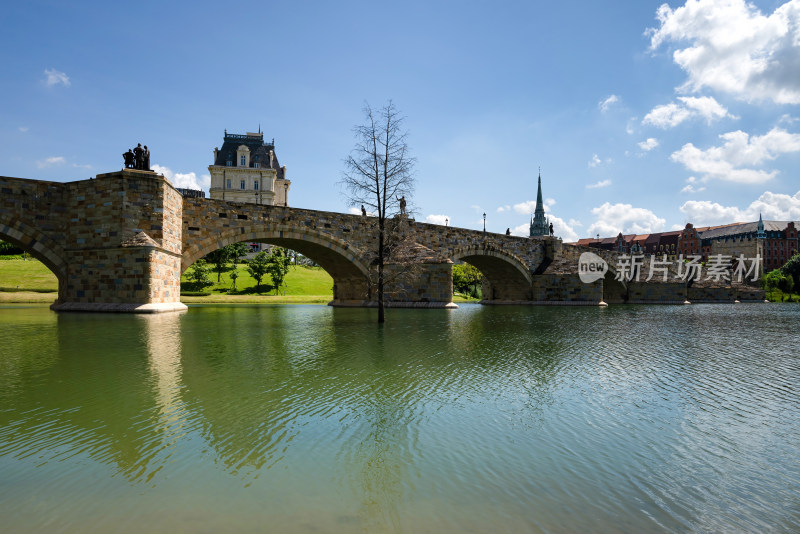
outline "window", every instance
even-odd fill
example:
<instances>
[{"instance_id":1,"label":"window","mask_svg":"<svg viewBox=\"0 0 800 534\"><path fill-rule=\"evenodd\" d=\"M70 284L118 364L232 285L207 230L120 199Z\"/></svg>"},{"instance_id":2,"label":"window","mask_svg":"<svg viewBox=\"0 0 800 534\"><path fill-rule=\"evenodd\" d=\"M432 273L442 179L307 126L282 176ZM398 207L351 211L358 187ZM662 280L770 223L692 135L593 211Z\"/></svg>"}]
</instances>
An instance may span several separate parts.
<instances>
[{"instance_id":1,"label":"window","mask_svg":"<svg viewBox=\"0 0 800 534\"><path fill-rule=\"evenodd\" d=\"M260 168L260 163L256 162L255 164L254 162L254 168Z\"/></svg>"},{"instance_id":2,"label":"window","mask_svg":"<svg viewBox=\"0 0 800 534\"><path fill-rule=\"evenodd\" d=\"M226 185L226 189L231 189L231 180L229 179L227 179Z\"/></svg>"},{"instance_id":3,"label":"window","mask_svg":"<svg viewBox=\"0 0 800 534\"><path fill-rule=\"evenodd\" d=\"M254 182L254 189L257 190L259 189L259 182L260 181L256 180ZM258 165L257 163L256 165Z\"/></svg>"},{"instance_id":4,"label":"window","mask_svg":"<svg viewBox=\"0 0 800 534\"><path fill-rule=\"evenodd\" d=\"M240 166L245 166L246 164L246 157L245 155L241 155L240 158Z\"/></svg>"},{"instance_id":5,"label":"window","mask_svg":"<svg viewBox=\"0 0 800 534\"><path fill-rule=\"evenodd\" d=\"M245 189L245 180L241 180L240 183L240 189L243 190Z\"/></svg>"},{"instance_id":6,"label":"window","mask_svg":"<svg viewBox=\"0 0 800 534\"><path fill-rule=\"evenodd\" d=\"M232 165L232 161L228 160L226 163L226 166L231 167Z\"/></svg>"}]
</instances>

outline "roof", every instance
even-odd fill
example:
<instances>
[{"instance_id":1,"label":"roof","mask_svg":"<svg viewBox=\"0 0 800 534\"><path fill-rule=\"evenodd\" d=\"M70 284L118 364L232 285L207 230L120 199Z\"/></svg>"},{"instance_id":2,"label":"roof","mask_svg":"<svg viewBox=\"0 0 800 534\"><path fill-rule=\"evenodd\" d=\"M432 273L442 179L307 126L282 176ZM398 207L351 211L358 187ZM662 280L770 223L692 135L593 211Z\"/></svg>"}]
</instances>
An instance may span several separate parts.
<instances>
[{"instance_id":1,"label":"roof","mask_svg":"<svg viewBox=\"0 0 800 534\"><path fill-rule=\"evenodd\" d=\"M746 223L739 223L728 225L715 227L711 227L707 230L698 229L701 238L706 239L712 239L722 237L734 236L744 234L756 234L758 231L758 221ZM765 231L784 231L790 221L763 221Z\"/></svg>"},{"instance_id":2,"label":"roof","mask_svg":"<svg viewBox=\"0 0 800 534\"><path fill-rule=\"evenodd\" d=\"M234 167L238 166L236 155L237 150L239 146L243 145L247 146L250 151L250 162L249 167L253 168L257 158L261 168L270 168L277 171L277 179L284 179L284 174L283 169L280 165L274 150L274 140L270 143L264 143L263 138L263 133L230 134L226 130L222 147L218 150L214 164L217 166L225 166L229 155ZM271 150L273 152L272 165L269 165L269 154Z\"/></svg>"}]
</instances>

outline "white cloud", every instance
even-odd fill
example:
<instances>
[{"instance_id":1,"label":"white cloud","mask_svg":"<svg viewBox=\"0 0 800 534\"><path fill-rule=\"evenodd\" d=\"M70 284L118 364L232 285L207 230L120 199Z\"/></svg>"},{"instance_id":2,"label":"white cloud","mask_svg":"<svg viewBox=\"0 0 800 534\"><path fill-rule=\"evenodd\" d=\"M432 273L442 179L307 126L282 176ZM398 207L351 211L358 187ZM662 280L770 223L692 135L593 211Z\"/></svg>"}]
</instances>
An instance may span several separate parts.
<instances>
[{"instance_id":1,"label":"white cloud","mask_svg":"<svg viewBox=\"0 0 800 534\"><path fill-rule=\"evenodd\" d=\"M543 200L543 206L545 210L546 211L550 211L549 210L552 206L556 204L556 200L548 197Z\"/></svg>"},{"instance_id":2,"label":"white cloud","mask_svg":"<svg viewBox=\"0 0 800 534\"><path fill-rule=\"evenodd\" d=\"M515 236L524 237L528 237L530 233L529 227L529 223L525 223L511 229L511 234Z\"/></svg>"},{"instance_id":3,"label":"white cloud","mask_svg":"<svg viewBox=\"0 0 800 534\"><path fill-rule=\"evenodd\" d=\"M706 187L696 187L692 184L688 184L683 188L681 189L681 193L698 193L706 190Z\"/></svg>"},{"instance_id":4,"label":"white cloud","mask_svg":"<svg viewBox=\"0 0 800 534\"><path fill-rule=\"evenodd\" d=\"M88 164L77 164L73 163L72 166L74 168L86 169L88 170L93 168L92 165Z\"/></svg>"},{"instance_id":5,"label":"white cloud","mask_svg":"<svg viewBox=\"0 0 800 534\"><path fill-rule=\"evenodd\" d=\"M754 5L743 0L687 0L686 5L673 9L665 2L656 11L661 27L648 29L652 51L669 41L677 44L672 58L686 73L688 78L678 90L682 92L696 92L706 87L730 94L744 101L770 100L779 104L800 104L800 27L800 0L791 0L778 7L772 14L765 16Z\"/></svg>"},{"instance_id":6,"label":"white cloud","mask_svg":"<svg viewBox=\"0 0 800 534\"><path fill-rule=\"evenodd\" d=\"M437 214L426 215L426 222L433 224L441 225L444 226L447 222L449 225L449 216L442 214L441 215Z\"/></svg>"},{"instance_id":7,"label":"white cloud","mask_svg":"<svg viewBox=\"0 0 800 534\"><path fill-rule=\"evenodd\" d=\"M512 208L508 205L504 205L506 206L501 206L497 208L497 212L500 213L508 211L512 210L510 209Z\"/></svg>"},{"instance_id":8,"label":"white cloud","mask_svg":"<svg viewBox=\"0 0 800 534\"><path fill-rule=\"evenodd\" d=\"M704 226L737 222L748 222L757 221L760 214L766 220L800 220L800 190L793 196L766 191L759 198L743 209L733 206L725 206L712 201L686 201L680 209L686 215L686 222L690 222L697 226Z\"/></svg>"},{"instance_id":9,"label":"white cloud","mask_svg":"<svg viewBox=\"0 0 800 534\"><path fill-rule=\"evenodd\" d=\"M679 103L673 103L657 106L644 117L642 123L652 125L664 129L674 127L691 118L701 117L709 124L713 121L728 117L736 119L734 115L729 114L727 109L716 101L713 97L678 97Z\"/></svg>"},{"instance_id":10,"label":"white cloud","mask_svg":"<svg viewBox=\"0 0 800 534\"><path fill-rule=\"evenodd\" d=\"M578 240L579 236L575 231L573 225L554 215L548 213L548 220L553 224L554 230L554 234L559 237L561 237L564 242L574 242Z\"/></svg>"},{"instance_id":11,"label":"white cloud","mask_svg":"<svg viewBox=\"0 0 800 534\"><path fill-rule=\"evenodd\" d=\"M659 141L654 138L647 138L646 140L638 143L638 146L644 151L648 152L653 149L659 146Z\"/></svg>"},{"instance_id":12,"label":"white cloud","mask_svg":"<svg viewBox=\"0 0 800 534\"><path fill-rule=\"evenodd\" d=\"M202 175L198 178L194 172L184 173L176 173L166 167L156 164L150 166L154 172L161 174L176 188L183 188L199 190L200 189L207 191L210 185L210 175Z\"/></svg>"},{"instance_id":13,"label":"white cloud","mask_svg":"<svg viewBox=\"0 0 800 534\"><path fill-rule=\"evenodd\" d=\"M44 73L46 74L45 84L50 87L60 84L69 87L71 84L69 77L63 72L53 69L45 69Z\"/></svg>"},{"instance_id":14,"label":"white cloud","mask_svg":"<svg viewBox=\"0 0 800 534\"><path fill-rule=\"evenodd\" d=\"M602 161L598 156L597 154L593 154L592 158L591 159L588 163L589 168L590 167L596 167L602 163Z\"/></svg>"},{"instance_id":15,"label":"white cloud","mask_svg":"<svg viewBox=\"0 0 800 534\"><path fill-rule=\"evenodd\" d=\"M43 160L37 160L36 164L38 168L43 168L58 165L64 164L66 160L64 157L59 156L57 157L49 157Z\"/></svg>"},{"instance_id":16,"label":"white cloud","mask_svg":"<svg viewBox=\"0 0 800 534\"><path fill-rule=\"evenodd\" d=\"M724 140L724 145L702 150L689 143L671 155L671 159L682 164L692 172L701 174L703 182L713 179L742 183L762 183L769 180L778 174L777 170L768 171L750 168L763 162L776 159L780 155L785 153L800 152L800 134L794 134L776 127L766 134L759 136L752 136L740 130L723 134L718 137Z\"/></svg>"},{"instance_id":17,"label":"white cloud","mask_svg":"<svg viewBox=\"0 0 800 534\"><path fill-rule=\"evenodd\" d=\"M637 117L631 117L628 121L626 125L626 133L632 136L635 132L634 125L637 123L638 119Z\"/></svg>"},{"instance_id":18,"label":"white cloud","mask_svg":"<svg viewBox=\"0 0 800 534\"><path fill-rule=\"evenodd\" d=\"M633 233L642 234L662 231L667 220L658 217L650 210L643 208L635 208L629 204L611 204L607 202L602 205L591 210L596 217L596 221L589 226L588 231L590 235L600 234L605 237L613 237L620 233Z\"/></svg>"},{"instance_id":19,"label":"white cloud","mask_svg":"<svg viewBox=\"0 0 800 534\"><path fill-rule=\"evenodd\" d=\"M524 202L516 204L513 207L514 211L521 214L531 214L535 211L536 205L536 200L529 200Z\"/></svg>"},{"instance_id":20,"label":"white cloud","mask_svg":"<svg viewBox=\"0 0 800 534\"><path fill-rule=\"evenodd\" d=\"M619 102L620 100L618 96L614 94L612 94L602 101L598 103L598 108L604 113L614 104Z\"/></svg>"},{"instance_id":21,"label":"white cloud","mask_svg":"<svg viewBox=\"0 0 800 534\"><path fill-rule=\"evenodd\" d=\"M18 131L24 133L28 132L29 131L29 127L25 126L20 126L19 128L18 126Z\"/></svg>"},{"instance_id":22,"label":"white cloud","mask_svg":"<svg viewBox=\"0 0 800 534\"><path fill-rule=\"evenodd\" d=\"M605 179L607 180L598 181L597 183L586 185L586 188L590 189L594 189L607 187L611 185L612 183L613 182L609 179Z\"/></svg>"}]
</instances>

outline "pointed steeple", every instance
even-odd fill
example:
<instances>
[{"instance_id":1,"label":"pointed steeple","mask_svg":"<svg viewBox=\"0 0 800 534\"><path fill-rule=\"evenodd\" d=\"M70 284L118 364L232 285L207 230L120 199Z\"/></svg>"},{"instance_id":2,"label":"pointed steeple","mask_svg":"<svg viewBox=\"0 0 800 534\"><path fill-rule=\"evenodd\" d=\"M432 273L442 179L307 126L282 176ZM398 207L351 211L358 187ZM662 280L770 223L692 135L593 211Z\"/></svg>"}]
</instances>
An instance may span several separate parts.
<instances>
[{"instance_id":1,"label":"pointed steeple","mask_svg":"<svg viewBox=\"0 0 800 534\"><path fill-rule=\"evenodd\" d=\"M545 212L543 204L541 181L541 169L539 172L537 194L537 200L534 215L531 221L529 232L530 237L537 236L545 236L549 235L549 227L548 222L545 216Z\"/></svg>"},{"instance_id":2,"label":"pointed steeple","mask_svg":"<svg viewBox=\"0 0 800 534\"><path fill-rule=\"evenodd\" d=\"M544 212L542 195L541 178L541 173L539 173L538 180L537 198L537 202L535 211L537 214L540 210Z\"/></svg>"},{"instance_id":3,"label":"pointed steeple","mask_svg":"<svg viewBox=\"0 0 800 534\"><path fill-rule=\"evenodd\" d=\"M757 238L759 239L763 239L766 237L764 225L761 213L759 215L759 220L757 228Z\"/></svg>"}]
</instances>

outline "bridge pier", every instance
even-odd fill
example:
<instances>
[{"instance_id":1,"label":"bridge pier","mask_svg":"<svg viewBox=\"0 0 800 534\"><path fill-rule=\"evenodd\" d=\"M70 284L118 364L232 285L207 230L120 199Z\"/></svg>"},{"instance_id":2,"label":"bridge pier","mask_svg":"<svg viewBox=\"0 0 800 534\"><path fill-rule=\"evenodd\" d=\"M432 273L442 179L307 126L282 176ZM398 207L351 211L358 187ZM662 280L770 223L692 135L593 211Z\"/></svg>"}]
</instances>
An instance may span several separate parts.
<instances>
[{"instance_id":1,"label":"bridge pier","mask_svg":"<svg viewBox=\"0 0 800 534\"><path fill-rule=\"evenodd\" d=\"M182 195L160 175L148 171L125 170L118 172L98 175L95 179L64 184L61 212L65 230L63 251L66 270L57 301L50 307L56 311L114 312L153 313L186 310L186 306L180 302L181 233Z\"/></svg>"}]
</instances>

